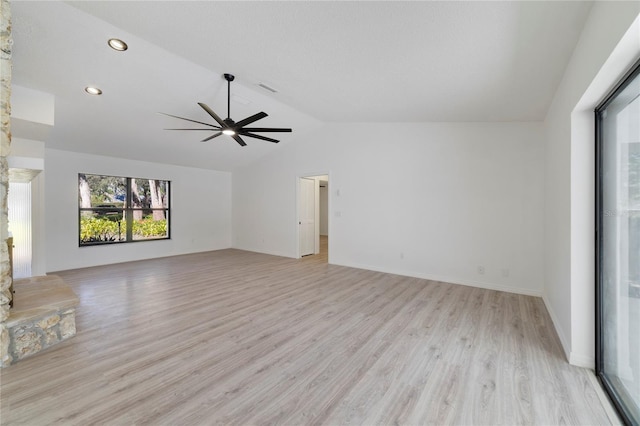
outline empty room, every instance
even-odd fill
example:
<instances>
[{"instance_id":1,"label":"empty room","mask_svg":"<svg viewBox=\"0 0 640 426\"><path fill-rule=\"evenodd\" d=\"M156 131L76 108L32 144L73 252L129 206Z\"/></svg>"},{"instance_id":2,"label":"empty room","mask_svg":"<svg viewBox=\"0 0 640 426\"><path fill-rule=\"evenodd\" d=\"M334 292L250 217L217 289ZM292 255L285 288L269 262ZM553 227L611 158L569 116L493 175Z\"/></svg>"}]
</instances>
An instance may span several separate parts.
<instances>
[{"instance_id":1,"label":"empty room","mask_svg":"<svg viewBox=\"0 0 640 426\"><path fill-rule=\"evenodd\" d=\"M211 424L589 425L640 424L640 1L18 1L0 0L1 89L0 178L0 425L204 425Z\"/></svg>"}]
</instances>

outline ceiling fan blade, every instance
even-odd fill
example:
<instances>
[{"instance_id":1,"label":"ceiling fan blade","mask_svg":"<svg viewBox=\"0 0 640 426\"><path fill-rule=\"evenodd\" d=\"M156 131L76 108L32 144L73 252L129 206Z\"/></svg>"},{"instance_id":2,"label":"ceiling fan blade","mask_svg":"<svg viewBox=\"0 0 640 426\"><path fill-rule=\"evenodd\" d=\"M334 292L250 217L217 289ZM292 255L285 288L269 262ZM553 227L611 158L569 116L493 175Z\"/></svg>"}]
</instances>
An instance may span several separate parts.
<instances>
[{"instance_id":1,"label":"ceiling fan blade","mask_svg":"<svg viewBox=\"0 0 640 426\"><path fill-rule=\"evenodd\" d=\"M261 112L246 118L240 121L235 123L235 128L240 128L246 125L254 122L268 116L265 112Z\"/></svg>"},{"instance_id":2,"label":"ceiling fan blade","mask_svg":"<svg viewBox=\"0 0 640 426\"><path fill-rule=\"evenodd\" d=\"M241 130L245 131L250 132L292 132L292 129L288 128L244 128Z\"/></svg>"},{"instance_id":3,"label":"ceiling fan blade","mask_svg":"<svg viewBox=\"0 0 640 426\"><path fill-rule=\"evenodd\" d=\"M166 128L162 130L192 130L205 131L209 131L216 130L219 128L215 127L217 128L209 128L205 129L199 128Z\"/></svg>"},{"instance_id":4,"label":"ceiling fan blade","mask_svg":"<svg viewBox=\"0 0 640 426\"><path fill-rule=\"evenodd\" d=\"M223 134L221 133L223 132L219 132L215 133L209 137L202 140L201 142L205 142L217 137Z\"/></svg>"},{"instance_id":5,"label":"ceiling fan blade","mask_svg":"<svg viewBox=\"0 0 640 426\"><path fill-rule=\"evenodd\" d=\"M205 104L203 103L198 103L198 105L202 107L219 125L220 123L220 126L225 127L226 125L222 119L212 110Z\"/></svg>"},{"instance_id":6,"label":"ceiling fan blade","mask_svg":"<svg viewBox=\"0 0 640 426\"><path fill-rule=\"evenodd\" d=\"M271 142L276 143L280 142L279 141L279 140L274 139L259 135L246 132L241 132L242 135L245 136L254 138Z\"/></svg>"},{"instance_id":7,"label":"ceiling fan blade","mask_svg":"<svg viewBox=\"0 0 640 426\"><path fill-rule=\"evenodd\" d=\"M236 134L231 136L238 144L242 146L246 146L246 144L242 139L241 137Z\"/></svg>"},{"instance_id":8,"label":"ceiling fan blade","mask_svg":"<svg viewBox=\"0 0 640 426\"><path fill-rule=\"evenodd\" d=\"M219 126L212 125L212 124L194 120L169 114L160 112L157 112L160 114L175 118L184 120L200 124L208 126L215 128L219 128Z\"/></svg>"}]
</instances>

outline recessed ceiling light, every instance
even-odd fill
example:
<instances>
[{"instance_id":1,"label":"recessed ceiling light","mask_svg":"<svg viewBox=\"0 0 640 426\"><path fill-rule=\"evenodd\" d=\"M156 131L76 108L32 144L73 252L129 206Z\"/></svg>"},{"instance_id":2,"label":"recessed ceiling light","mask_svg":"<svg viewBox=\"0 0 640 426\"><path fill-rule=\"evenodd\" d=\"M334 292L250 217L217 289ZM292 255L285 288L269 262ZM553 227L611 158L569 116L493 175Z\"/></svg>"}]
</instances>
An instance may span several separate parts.
<instances>
[{"instance_id":1,"label":"recessed ceiling light","mask_svg":"<svg viewBox=\"0 0 640 426\"><path fill-rule=\"evenodd\" d=\"M123 41L119 39L115 38L112 38L108 40L108 45L113 49L119 51L124 51L128 49L128 45Z\"/></svg>"},{"instance_id":2,"label":"recessed ceiling light","mask_svg":"<svg viewBox=\"0 0 640 426\"><path fill-rule=\"evenodd\" d=\"M96 87L90 86L84 88L85 92L92 95L100 95L102 94L102 90Z\"/></svg>"}]
</instances>

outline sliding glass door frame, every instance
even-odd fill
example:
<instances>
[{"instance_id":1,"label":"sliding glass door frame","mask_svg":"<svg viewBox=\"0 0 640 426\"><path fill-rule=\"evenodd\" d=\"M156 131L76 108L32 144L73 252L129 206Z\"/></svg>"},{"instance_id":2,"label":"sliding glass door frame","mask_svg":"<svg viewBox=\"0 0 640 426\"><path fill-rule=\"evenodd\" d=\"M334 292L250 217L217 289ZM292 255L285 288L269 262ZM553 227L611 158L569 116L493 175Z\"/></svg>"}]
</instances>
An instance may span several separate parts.
<instances>
[{"instance_id":1,"label":"sliding glass door frame","mask_svg":"<svg viewBox=\"0 0 640 426\"><path fill-rule=\"evenodd\" d=\"M638 60L625 75L618 84L595 109L595 157L596 161L595 198L595 257L595 283L596 300L595 325L595 356L596 368L595 372L603 387L625 424L633 424L633 416L628 406L616 389L610 378L605 371L604 335L603 330L604 325L603 308L604 285L603 266L603 226L604 210L603 187L604 183L603 156L604 143L603 125L604 113L613 100L640 74L640 60Z\"/></svg>"}]
</instances>

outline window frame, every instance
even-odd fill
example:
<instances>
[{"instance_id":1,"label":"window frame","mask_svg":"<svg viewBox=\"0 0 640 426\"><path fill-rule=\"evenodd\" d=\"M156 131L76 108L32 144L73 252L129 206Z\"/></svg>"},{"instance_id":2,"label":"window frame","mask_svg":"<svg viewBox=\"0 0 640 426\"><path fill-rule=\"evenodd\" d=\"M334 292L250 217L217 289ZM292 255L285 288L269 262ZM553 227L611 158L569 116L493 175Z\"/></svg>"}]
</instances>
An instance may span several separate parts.
<instances>
[{"instance_id":1,"label":"window frame","mask_svg":"<svg viewBox=\"0 0 640 426\"><path fill-rule=\"evenodd\" d=\"M79 247L86 247L128 243L132 243L167 240L171 240L171 210L172 184L171 180L165 179L157 179L134 177L130 177L78 172L78 183L80 179L80 175L122 179L125 179L125 199L123 207L114 207L108 206L84 208L80 206L80 201L78 201L78 243ZM126 221L126 228L124 231L124 239L115 241L104 241L82 242L82 220L83 212L98 212L102 211L106 213L116 211L122 213L122 217L119 223L119 227L122 220ZM167 207L159 208L147 208L133 207L133 199L132 182L136 180L154 180L166 182ZM134 211L163 211L165 215L166 225L166 236L160 237L153 237L141 239L133 239L133 216Z\"/></svg>"},{"instance_id":2,"label":"window frame","mask_svg":"<svg viewBox=\"0 0 640 426\"><path fill-rule=\"evenodd\" d=\"M594 110L595 134L595 262L595 374L613 405L625 424L632 424L633 415L624 396L618 392L616 387L605 370L604 339L603 329L604 325L603 303L604 293L603 251L604 207L603 191L604 185L604 173L603 154L604 146L602 126L604 118L603 114L606 109L616 98L634 79L640 75L640 57L630 68L614 87Z\"/></svg>"}]
</instances>

